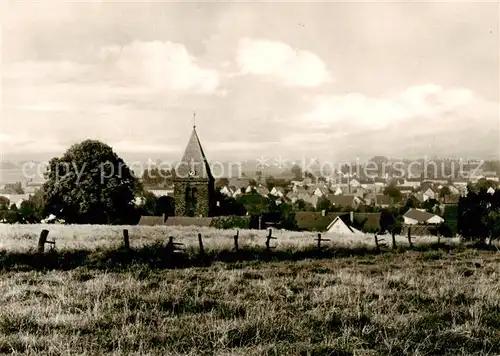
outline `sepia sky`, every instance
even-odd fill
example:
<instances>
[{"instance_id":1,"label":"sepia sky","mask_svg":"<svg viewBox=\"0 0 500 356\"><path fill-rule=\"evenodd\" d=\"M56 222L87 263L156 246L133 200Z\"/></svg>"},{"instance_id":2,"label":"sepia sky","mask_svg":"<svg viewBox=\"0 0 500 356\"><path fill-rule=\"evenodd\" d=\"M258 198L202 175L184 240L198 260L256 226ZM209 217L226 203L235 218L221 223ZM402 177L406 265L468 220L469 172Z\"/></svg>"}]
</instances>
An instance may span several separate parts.
<instances>
[{"instance_id":1,"label":"sepia sky","mask_svg":"<svg viewBox=\"0 0 500 356\"><path fill-rule=\"evenodd\" d=\"M87 138L102 139L124 157L180 158L192 129L192 111L197 111L197 129L209 160L252 159L262 155L298 158L305 155L327 159L339 159L385 155L393 157L441 156L490 158L499 156L499 6L497 2L344 3L340 2L260 3L224 2L107 3L103 2L10 2L2 7L2 100L0 148L5 157L42 158L60 154L72 144Z\"/></svg>"}]
</instances>

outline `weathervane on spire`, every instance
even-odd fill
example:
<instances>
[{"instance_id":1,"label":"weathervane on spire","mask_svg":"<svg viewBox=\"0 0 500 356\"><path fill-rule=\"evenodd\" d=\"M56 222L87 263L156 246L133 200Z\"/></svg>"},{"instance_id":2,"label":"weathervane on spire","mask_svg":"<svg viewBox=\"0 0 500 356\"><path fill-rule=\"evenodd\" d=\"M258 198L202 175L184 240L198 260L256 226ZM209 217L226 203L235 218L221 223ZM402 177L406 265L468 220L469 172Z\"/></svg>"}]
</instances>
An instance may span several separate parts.
<instances>
[{"instance_id":1,"label":"weathervane on spire","mask_svg":"<svg viewBox=\"0 0 500 356\"><path fill-rule=\"evenodd\" d=\"M193 128L197 127L196 126L196 113L197 112L193 111Z\"/></svg>"}]
</instances>

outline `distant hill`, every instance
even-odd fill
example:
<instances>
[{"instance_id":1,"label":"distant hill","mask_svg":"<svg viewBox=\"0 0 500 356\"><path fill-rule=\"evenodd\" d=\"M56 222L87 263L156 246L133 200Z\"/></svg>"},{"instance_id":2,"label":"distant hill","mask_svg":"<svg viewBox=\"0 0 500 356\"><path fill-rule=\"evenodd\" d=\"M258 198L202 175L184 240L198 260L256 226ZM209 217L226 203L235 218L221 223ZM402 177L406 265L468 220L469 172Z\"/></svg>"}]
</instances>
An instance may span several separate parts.
<instances>
[{"instance_id":1,"label":"distant hill","mask_svg":"<svg viewBox=\"0 0 500 356\"><path fill-rule=\"evenodd\" d=\"M9 161L0 161L0 169L18 169L20 168L19 164Z\"/></svg>"}]
</instances>

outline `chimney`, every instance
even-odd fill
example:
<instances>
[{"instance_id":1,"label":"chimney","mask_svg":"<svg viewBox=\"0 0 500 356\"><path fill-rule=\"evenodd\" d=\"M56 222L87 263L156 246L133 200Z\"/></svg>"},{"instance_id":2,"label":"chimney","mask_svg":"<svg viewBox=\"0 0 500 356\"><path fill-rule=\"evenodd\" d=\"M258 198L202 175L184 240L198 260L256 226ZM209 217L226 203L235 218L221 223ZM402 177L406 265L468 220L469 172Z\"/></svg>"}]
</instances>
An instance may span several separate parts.
<instances>
[{"instance_id":1,"label":"chimney","mask_svg":"<svg viewBox=\"0 0 500 356\"><path fill-rule=\"evenodd\" d=\"M352 211L350 211L350 219L351 225L354 221L354 212Z\"/></svg>"},{"instance_id":2,"label":"chimney","mask_svg":"<svg viewBox=\"0 0 500 356\"><path fill-rule=\"evenodd\" d=\"M322 216L325 217L326 215L326 210L322 210Z\"/></svg>"}]
</instances>

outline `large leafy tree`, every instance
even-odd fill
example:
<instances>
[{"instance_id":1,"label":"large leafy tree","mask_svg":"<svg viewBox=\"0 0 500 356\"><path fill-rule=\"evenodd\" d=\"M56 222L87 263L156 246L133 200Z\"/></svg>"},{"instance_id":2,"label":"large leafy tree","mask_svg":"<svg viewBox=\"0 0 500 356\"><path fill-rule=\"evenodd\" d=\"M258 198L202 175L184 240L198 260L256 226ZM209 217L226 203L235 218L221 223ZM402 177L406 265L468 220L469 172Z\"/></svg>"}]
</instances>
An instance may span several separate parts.
<instances>
[{"instance_id":1,"label":"large leafy tree","mask_svg":"<svg viewBox=\"0 0 500 356\"><path fill-rule=\"evenodd\" d=\"M500 235L499 224L497 220L497 213L500 213L500 189L493 194L488 193L487 187L479 184L475 186L469 185L467 197L461 197L458 206L458 231L464 238L481 242L487 237L495 238Z\"/></svg>"},{"instance_id":2,"label":"large leafy tree","mask_svg":"<svg viewBox=\"0 0 500 356\"><path fill-rule=\"evenodd\" d=\"M399 202L402 198L402 196L401 192L394 183L392 183L383 190L384 195L391 197L395 202Z\"/></svg>"},{"instance_id":3,"label":"large leafy tree","mask_svg":"<svg viewBox=\"0 0 500 356\"><path fill-rule=\"evenodd\" d=\"M49 168L45 175L46 181L43 187L46 203L47 212L70 223L112 224L129 223L135 219L135 211L133 201L135 195L141 188L138 180L120 157L113 151L111 147L97 140L86 140L69 148L62 157L53 158L49 164Z\"/></svg>"}]
</instances>

